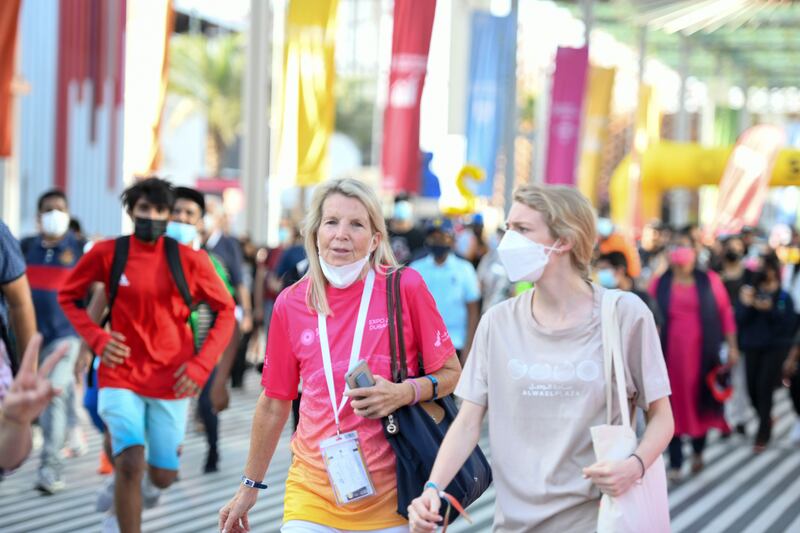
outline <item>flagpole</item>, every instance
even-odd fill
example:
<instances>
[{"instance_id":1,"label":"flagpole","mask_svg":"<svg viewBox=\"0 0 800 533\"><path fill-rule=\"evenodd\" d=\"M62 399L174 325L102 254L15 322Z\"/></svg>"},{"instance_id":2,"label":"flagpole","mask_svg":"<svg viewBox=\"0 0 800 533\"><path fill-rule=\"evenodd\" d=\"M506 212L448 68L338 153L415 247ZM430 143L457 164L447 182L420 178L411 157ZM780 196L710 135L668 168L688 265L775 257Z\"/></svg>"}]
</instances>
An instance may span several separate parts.
<instances>
[{"instance_id":1,"label":"flagpole","mask_svg":"<svg viewBox=\"0 0 800 533\"><path fill-rule=\"evenodd\" d=\"M517 129L517 96L516 92L517 76L517 47L518 35L517 28L518 18L519 0L512 0L511 9L509 15L514 32L511 49L511 67L507 71L505 122L506 127L505 136L505 161L504 208L506 215L510 209L513 197L513 192L515 184L515 145Z\"/></svg>"},{"instance_id":2,"label":"flagpole","mask_svg":"<svg viewBox=\"0 0 800 533\"><path fill-rule=\"evenodd\" d=\"M242 147L242 184L245 195L246 217L246 229L253 242L260 244L274 244L274 239L269 239L267 180L269 174L270 154L270 81L272 61L272 27L271 8L268 2L252 0L250 26L247 45L247 53L243 99L244 103L244 133Z\"/></svg>"}]
</instances>

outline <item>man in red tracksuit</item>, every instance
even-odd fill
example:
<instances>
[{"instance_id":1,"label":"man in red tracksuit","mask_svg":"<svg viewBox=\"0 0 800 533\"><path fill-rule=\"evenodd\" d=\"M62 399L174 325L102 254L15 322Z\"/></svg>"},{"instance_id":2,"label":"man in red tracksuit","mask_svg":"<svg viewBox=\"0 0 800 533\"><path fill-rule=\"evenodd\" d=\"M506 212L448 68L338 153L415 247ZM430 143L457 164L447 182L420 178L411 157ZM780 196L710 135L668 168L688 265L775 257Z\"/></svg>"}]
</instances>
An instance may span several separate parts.
<instances>
[{"instance_id":1,"label":"man in red tracksuit","mask_svg":"<svg viewBox=\"0 0 800 533\"><path fill-rule=\"evenodd\" d=\"M168 181L149 177L123 192L122 201L135 226L115 298L108 293L115 252L115 240L99 242L79 261L59 292L59 302L70 321L94 352L100 356L98 410L110 433L116 476L114 495L116 516L108 515L104 527L112 531L116 521L123 533L140 531L142 500L140 487L145 473L145 448L150 481L155 487L166 488L177 478L179 448L183 439L189 399L201 390L232 334L234 323L234 303L205 253L179 244L179 256L192 302L206 302L216 314L216 320L199 352L195 353L192 332L188 323L190 309L179 290L167 260L164 234L174 199L174 191ZM110 332L96 325L81 304L91 285L99 282L106 284L106 294L111 302Z\"/></svg>"}]
</instances>

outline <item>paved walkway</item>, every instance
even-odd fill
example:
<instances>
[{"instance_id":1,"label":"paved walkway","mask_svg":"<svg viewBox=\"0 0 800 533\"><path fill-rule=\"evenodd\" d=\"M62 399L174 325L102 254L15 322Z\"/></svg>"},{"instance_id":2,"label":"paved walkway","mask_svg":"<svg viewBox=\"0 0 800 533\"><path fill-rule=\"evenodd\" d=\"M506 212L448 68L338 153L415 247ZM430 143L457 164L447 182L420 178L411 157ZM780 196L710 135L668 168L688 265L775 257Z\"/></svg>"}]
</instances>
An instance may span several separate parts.
<instances>
[{"instance_id":1,"label":"paved walkway","mask_svg":"<svg viewBox=\"0 0 800 533\"><path fill-rule=\"evenodd\" d=\"M800 533L800 449L788 445L787 436L795 419L788 397L780 390L776 407L775 444L760 456L752 455L748 441L736 436L724 441L712 436L706 455L707 466L703 472L673 487L670 494L674 532L747 533L792 531ZM250 375L244 391L234 391L231 403L233 407L222 414L221 472L210 475L201 474L205 450L203 437L190 429L186 440L179 482L164 493L159 507L144 512L144 532L192 533L216 531L217 511L236 490L247 453L253 405L260 391L255 376ZM90 451L86 456L68 461L65 476L69 488L54 496L46 497L33 490L37 460L36 455L18 471L0 483L0 533L26 533L37 531L55 533L99 531L102 515L94 512L95 493L103 479L95 473L100 442L99 434L87 427ZM270 489L262 496L251 514L250 522L255 532L278 532L281 517L284 482L290 459L288 443L289 433L285 430L267 479ZM454 533L486 533L491 531L495 491L491 489L469 509L477 522L471 526L462 521L448 529ZM484 435L483 448L490 454Z\"/></svg>"}]
</instances>

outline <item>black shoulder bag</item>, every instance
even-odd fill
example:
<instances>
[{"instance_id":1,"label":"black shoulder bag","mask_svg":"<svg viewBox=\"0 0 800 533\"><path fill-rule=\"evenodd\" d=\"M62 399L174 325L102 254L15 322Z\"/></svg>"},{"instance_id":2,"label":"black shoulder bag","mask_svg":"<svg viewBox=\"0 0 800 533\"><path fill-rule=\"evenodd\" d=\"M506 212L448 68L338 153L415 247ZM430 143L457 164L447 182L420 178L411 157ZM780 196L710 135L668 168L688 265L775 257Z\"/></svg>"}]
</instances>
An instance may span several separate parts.
<instances>
[{"instance_id":1,"label":"black shoulder bag","mask_svg":"<svg viewBox=\"0 0 800 533\"><path fill-rule=\"evenodd\" d=\"M404 406L384 419L384 433L395 453L398 501L397 512L408 519L408 505L422 493L424 485L428 480L435 460L444 437L457 413L457 408L451 395L434 401ZM482 495L492 482L491 466L477 445L445 491L465 508ZM408 377L402 318L402 300L400 290L401 269L387 275L387 295L392 375L394 383L401 383ZM426 375L421 353L418 357L419 365L419 377ZM442 500L443 510L447 501ZM451 521L460 515L455 513Z\"/></svg>"}]
</instances>

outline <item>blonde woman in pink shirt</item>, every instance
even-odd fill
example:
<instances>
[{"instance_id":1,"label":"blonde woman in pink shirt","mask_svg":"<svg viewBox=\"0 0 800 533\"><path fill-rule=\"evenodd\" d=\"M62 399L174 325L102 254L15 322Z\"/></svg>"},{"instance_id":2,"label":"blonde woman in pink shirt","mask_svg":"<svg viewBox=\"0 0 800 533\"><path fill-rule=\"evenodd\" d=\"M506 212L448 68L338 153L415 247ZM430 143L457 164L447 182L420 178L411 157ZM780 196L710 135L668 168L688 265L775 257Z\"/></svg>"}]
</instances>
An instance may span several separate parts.
<instances>
[{"instance_id":1,"label":"blonde woman in pink shirt","mask_svg":"<svg viewBox=\"0 0 800 533\"><path fill-rule=\"evenodd\" d=\"M409 379L397 384L392 381L390 338L387 314L387 274L397 268L377 197L371 187L350 178L326 182L316 188L304 229L305 247L309 263L308 273L300 281L283 291L276 300L269 333L262 382L264 390L256 405L249 453L238 492L220 512L219 529L233 533L251 530L248 515L261 491L268 490L264 479L302 378L303 388L298 427L292 439L293 460L286 481L281 533L346 533L353 531L380 533L408 533L408 521L398 513L396 462L394 453L384 433L382 419L403 406L452 393L460 373L460 364L436 305L420 274L409 268L403 271L400 283L408 370ZM345 386L347 372L362 360L374 375L374 385L351 390ZM278 531L278 524L258 524L258 531ZM427 375L418 375L420 357Z\"/></svg>"},{"instance_id":2,"label":"blonde woman in pink shirt","mask_svg":"<svg viewBox=\"0 0 800 533\"><path fill-rule=\"evenodd\" d=\"M596 237L594 212L587 200L572 188L530 185L518 189L507 220L507 231L497 250L511 280L535 282L535 288L491 308L481 321L455 394L465 400L444 441L424 492L409 507L411 532L433 532L441 523L439 489L447 486L479 439L484 416L488 416L493 472L497 496L493 531L507 533L596 532L598 504L601 492L614 496L625 493L666 448L673 434L673 421L669 400L670 386L652 313L636 295L625 293L616 308L621 326L628 399L647 412L647 428L636 452L624 461L596 463L589 428L605 423L606 412L600 303L605 290L589 281L589 265ZM619 423L619 407L614 405L615 423Z\"/></svg>"}]
</instances>

